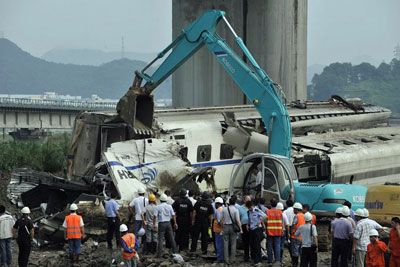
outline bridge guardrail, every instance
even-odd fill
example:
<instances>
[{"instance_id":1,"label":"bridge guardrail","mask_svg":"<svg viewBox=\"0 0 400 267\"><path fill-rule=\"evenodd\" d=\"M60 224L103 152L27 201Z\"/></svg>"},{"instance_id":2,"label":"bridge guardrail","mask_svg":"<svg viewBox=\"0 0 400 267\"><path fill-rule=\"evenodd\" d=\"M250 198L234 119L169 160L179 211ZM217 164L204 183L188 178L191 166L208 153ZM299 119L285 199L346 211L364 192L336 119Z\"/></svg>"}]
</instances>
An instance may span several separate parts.
<instances>
[{"instance_id":1,"label":"bridge guardrail","mask_svg":"<svg viewBox=\"0 0 400 267\"><path fill-rule=\"evenodd\" d=\"M35 108L51 108L56 109L83 110L87 110L91 111L98 110L115 110L117 102L100 102L82 101L60 100L46 100L36 99L20 98L16 98L0 97L0 107L12 107Z\"/></svg>"}]
</instances>

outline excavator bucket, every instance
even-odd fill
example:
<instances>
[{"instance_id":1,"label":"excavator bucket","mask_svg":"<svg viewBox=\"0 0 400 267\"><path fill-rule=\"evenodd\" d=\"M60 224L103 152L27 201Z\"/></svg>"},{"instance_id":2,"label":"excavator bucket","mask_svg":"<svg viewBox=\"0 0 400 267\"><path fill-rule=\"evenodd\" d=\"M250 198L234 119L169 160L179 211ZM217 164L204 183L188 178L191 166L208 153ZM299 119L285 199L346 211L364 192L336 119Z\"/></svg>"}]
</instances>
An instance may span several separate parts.
<instances>
[{"instance_id":1,"label":"excavator bucket","mask_svg":"<svg viewBox=\"0 0 400 267\"><path fill-rule=\"evenodd\" d=\"M154 109L154 100L153 96L145 93L139 88L135 87L131 87L123 97L119 101L117 105L117 111L119 115L123 120L134 128L147 128L151 129L153 121Z\"/></svg>"}]
</instances>

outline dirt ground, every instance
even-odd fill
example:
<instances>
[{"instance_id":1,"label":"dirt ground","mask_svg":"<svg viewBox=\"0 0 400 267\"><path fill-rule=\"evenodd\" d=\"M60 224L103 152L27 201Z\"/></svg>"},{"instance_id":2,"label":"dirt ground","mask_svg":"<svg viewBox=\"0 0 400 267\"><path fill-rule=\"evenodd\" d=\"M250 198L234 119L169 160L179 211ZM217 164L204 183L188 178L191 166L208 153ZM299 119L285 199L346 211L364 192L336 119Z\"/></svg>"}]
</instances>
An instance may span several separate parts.
<instances>
[{"instance_id":1,"label":"dirt ground","mask_svg":"<svg viewBox=\"0 0 400 267\"><path fill-rule=\"evenodd\" d=\"M111 264L112 258L111 251L107 249L107 246L105 242L100 243L95 247L93 240L89 240L84 244L82 246L82 253L80 257L80 263L73 266L119 266L121 259L121 252L115 249L113 252L115 256L116 262L114 265ZM224 264L215 263L211 260L202 258L200 254L189 254L183 253L182 256L186 262L182 263L175 263L168 255L168 251L166 251L163 258L157 258L153 255L147 255L141 256L139 261L138 266L163 267L174 267L207 266L224 266ZM65 266L70 266L66 252L67 248L66 244L63 248L55 249L46 248L42 249L34 247L29 260L29 266L44 266L48 267ZM318 253L318 266L330 266L330 253L326 252ZM243 251L239 250L238 249L235 264L230 266L254 266L250 264L243 262ZM13 243L13 262L12 266L17 266L18 247L15 241ZM290 263L289 253L285 249L284 256L284 266L291 266ZM267 266L265 260L262 266ZM211 249L211 244L208 248Z\"/></svg>"},{"instance_id":2,"label":"dirt ground","mask_svg":"<svg viewBox=\"0 0 400 267\"><path fill-rule=\"evenodd\" d=\"M112 251L108 250L105 242L101 242L97 245L93 240L89 239L86 243L82 245L82 251L79 264L73 266L118 266L121 261L121 252L117 250ZM140 255L138 266L163 267L176 267L180 266L184 267L197 266L223 266L223 264L214 263L211 257L207 258L203 258L198 254L190 254L182 253L185 263L175 263L166 251L163 258L157 258L153 255ZM67 256L67 244L63 247L53 248L47 247L41 248L33 246L28 266L45 266L47 267L70 266ZM6 191L10 179L5 176L0 176L0 203L6 206L6 210L14 214L19 210L7 199ZM320 252L318 255L318 266L330 266L330 252ZM243 262L243 251L238 249L234 266L252 266L251 264ZM18 247L14 239L12 245L13 256L12 266L18 266L17 262L18 254ZM284 266L290 266L290 259L288 251L284 250ZM116 264L112 265L112 252L116 260ZM212 255L212 245L209 245L210 255ZM263 265L267 263L264 260Z\"/></svg>"}]
</instances>

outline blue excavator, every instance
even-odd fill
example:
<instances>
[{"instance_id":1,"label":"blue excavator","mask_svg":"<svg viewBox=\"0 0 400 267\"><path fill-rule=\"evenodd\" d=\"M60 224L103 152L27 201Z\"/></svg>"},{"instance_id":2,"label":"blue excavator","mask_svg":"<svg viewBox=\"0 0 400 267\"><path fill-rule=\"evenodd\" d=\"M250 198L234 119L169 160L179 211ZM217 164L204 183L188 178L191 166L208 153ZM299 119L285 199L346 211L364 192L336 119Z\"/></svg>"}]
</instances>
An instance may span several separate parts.
<instances>
[{"instance_id":1,"label":"blue excavator","mask_svg":"<svg viewBox=\"0 0 400 267\"><path fill-rule=\"evenodd\" d=\"M230 180L230 194L251 194L266 198L274 197L284 202L290 199L310 206L312 212L318 216L325 217L334 215L336 208L340 206L347 200L352 202L353 209L364 207L364 199L367 189L363 186L351 184L346 184L299 182L296 169L291 159L291 130L290 119L280 87L270 79L264 70L260 67L247 48L242 40L235 32L226 19L224 11L216 10L209 10L182 31L180 35L141 71L136 71L133 84L117 106L117 110L122 118L135 127L151 127L153 121L154 103L152 94L153 90L204 45L222 66L258 111L262 118L268 140L268 146L267 151L253 153L245 156L235 168L234 173ZM247 63L216 33L216 25L223 20L234 36L237 44L245 56ZM165 60L159 65L151 75L146 73L153 64L165 56ZM126 103L130 103L128 109Z\"/></svg>"}]
</instances>

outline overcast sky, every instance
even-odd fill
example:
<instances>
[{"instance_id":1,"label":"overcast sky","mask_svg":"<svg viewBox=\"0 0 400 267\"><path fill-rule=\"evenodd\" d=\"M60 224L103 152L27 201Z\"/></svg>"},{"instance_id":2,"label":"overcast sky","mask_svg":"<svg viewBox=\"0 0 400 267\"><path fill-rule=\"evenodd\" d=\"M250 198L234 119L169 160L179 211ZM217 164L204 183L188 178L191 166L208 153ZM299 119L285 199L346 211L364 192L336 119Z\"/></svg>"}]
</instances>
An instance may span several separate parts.
<instances>
[{"instance_id":1,"label":"overcast sky","mask_svg":"<svg viewBox=\"0 0 400 267\"><path fill-rule=\"evenodd\" d=\"M121 51L121 37L124 36L125 51L140 52L158 52L171 42L172 25L171 8L171 0L120 0L116 1L102 0L79 1L69 0L0 0L0 34L14 42L27 52L39 57L53 48L81 48L98 49L106 51ZM393 50L395 45L400 42L400 0L309 0L308 25L308 65L317 64L327 64L338 61L356 61L360 58L366 59L370 58L371 63L388 62L393 56Z\"/></svg>"}]
</instances>

